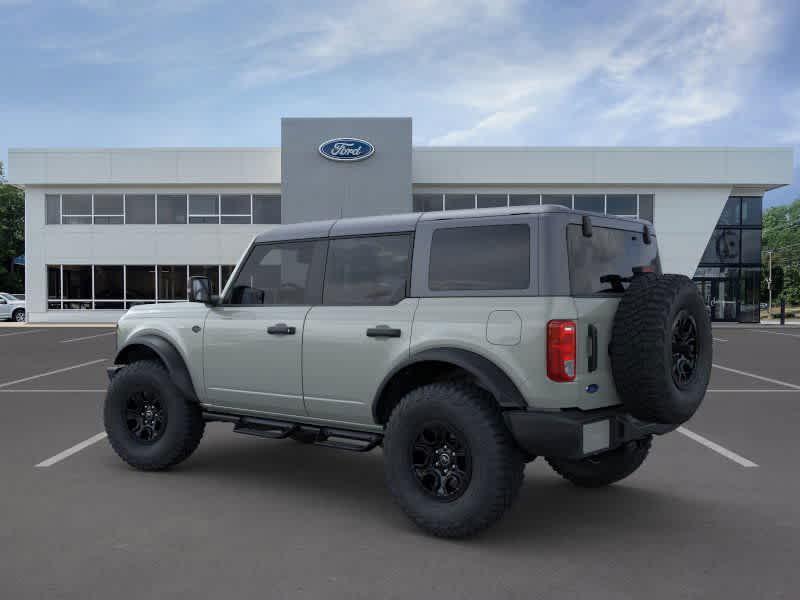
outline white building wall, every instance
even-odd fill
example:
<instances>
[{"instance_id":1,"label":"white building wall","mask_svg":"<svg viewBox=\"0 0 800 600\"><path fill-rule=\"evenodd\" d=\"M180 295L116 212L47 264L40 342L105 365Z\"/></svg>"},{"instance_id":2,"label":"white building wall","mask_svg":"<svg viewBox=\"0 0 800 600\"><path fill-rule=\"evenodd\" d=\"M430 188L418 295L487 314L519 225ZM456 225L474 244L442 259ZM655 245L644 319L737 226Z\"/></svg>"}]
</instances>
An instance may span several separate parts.
<instances>
[{"instance_id":1,"label":"white building wall","mask_svg":"<svg viewBox=\"0 0 800 600\"><path fill-rule=\"evenodd\" d=\"M262 224L247 225L225 224L139 225L46 225L45 194L50 193L208 193L237 193L280 194L280 186L243 187L230 185L161 187L131 185L120 188L92 186L26 186L25 218L26 238L26 299L29 322L55 321L114 322L124 311L100 310L73 311L69 310L47 311L47 265L89 265L93 264L112 265L192 265L235 265L254 236L275 226Z\"/></svg>"},{"instance_id":2,"label":"white building wall","mask_svg":"<svg viewBox=\"0 0 800 600\"><path fill-rule=\"evenodd\" d=\"M235 264L252 237L271 225L45 225L45 193L115 192L170 193L213 192L281 193L281 150L277 148L153 148L149 149L13 149L9 151L9 175L11 182L26 186L26 291L30 321L114 321L122 311L47 311L47 265L68 264L140 265ZM412 148L412 183L414 192L593 193L625 193L654 194L655 220L664 271L692 276L729 194L758 195L792 181L793 151L788 148Z\"/></svg>"}]
</instances>

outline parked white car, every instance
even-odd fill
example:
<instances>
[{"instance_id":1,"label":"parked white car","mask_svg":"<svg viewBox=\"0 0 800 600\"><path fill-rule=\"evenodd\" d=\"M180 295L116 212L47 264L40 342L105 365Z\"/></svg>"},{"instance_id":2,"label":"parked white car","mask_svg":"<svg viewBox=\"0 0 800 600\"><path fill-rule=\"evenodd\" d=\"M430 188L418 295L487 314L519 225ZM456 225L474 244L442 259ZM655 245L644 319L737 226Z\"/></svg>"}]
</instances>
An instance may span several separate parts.
<instances>
[{"instance_id":1,"label":"parked white car","mask_svg":"<svg viewBox=\"0 0 800 600\"><path fill-rule=\"evenodd\" d=\"M4 320L6 319L18 322L24 322L26 318L26 305L25 300L21 300L10 294L0 292L0 319Z\"/></svg>"}]
</instances>

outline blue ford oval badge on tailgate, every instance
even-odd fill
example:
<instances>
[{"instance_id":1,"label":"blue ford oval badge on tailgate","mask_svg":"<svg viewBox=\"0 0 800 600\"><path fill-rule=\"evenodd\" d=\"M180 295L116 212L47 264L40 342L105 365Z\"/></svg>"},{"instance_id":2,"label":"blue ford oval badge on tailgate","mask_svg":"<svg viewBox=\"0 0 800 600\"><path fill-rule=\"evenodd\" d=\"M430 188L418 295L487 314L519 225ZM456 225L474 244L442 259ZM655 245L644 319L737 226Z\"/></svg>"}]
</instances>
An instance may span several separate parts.
<instances>
[{"instance_id":1,"label":"blue ford oval badge on tailgate","mask_svg":"<svg viewBox=\"0 0 800 600\"><path fill-rule=\"evenodd\" d=\"M375 149L373 145L367 141L355 138L335 138L322 143L319 147L319 151L322 156L328 159L338 161L356 161L363 160L369 157L374 153Z\"/></svg>"}]
</instances>

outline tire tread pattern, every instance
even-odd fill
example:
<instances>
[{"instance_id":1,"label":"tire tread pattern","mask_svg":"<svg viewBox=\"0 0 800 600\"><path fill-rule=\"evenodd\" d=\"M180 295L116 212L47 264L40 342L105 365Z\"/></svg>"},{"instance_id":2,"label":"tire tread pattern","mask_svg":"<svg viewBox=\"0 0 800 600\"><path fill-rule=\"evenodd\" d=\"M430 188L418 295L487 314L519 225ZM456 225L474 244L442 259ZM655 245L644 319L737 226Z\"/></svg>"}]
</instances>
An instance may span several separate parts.
<instances>
[{"instance_id":1,"label":"tire tread pattern","mask_svg":"<svg viewBox=\"0 0 800 600\"><path fill-rule=\"evenodd\" d=\"M666 318L673 313L678 298L690 287L698 303L703 304L693 281L684 275L670 274L660 275L647 273L636 276L619 303L613 326L610 354L615 386L622 401L634 417L647 421L672 424L681 423L689 419L697 407L677 407L672 393L671 366L668 349L671 345L671 323L666 323ZM710 326L707 326L708 338L706 344L709 355L701 357L706 373L700 373L704 392L710 373ZM703 310L702 318L708 319Z\"/></svg>"},{"instance_id":2,"label":"tire tread pattern","mask_svg":"<svg viewBox=\"0 0 800 600\"><path fill-rule=\"evenodd\" d=\"M105 426L111 446L124 462L140 470L151 471L164 470L176 465L189 457L197 448L204 434L205 424L199 406L187 400L170 379L167 370L160 362L148 360L133 362L113 379L109 387L104 414ZM142 458L131 451L127 431L117 431L118 425L111 413L117 406L112 399L113 395L121 391L129 380L134 380L140 377L157 378L161 384L160 393L173 395L173 406L179 406L177 411L172 408L168 414L168 430L163 435L171 437L165 445L165 452L159 455Z\"/></svg>"},{"instance_id":3,"label":"tire tread pattern","mask_svg":"<svg viewBox=\"0 0 800 600\"><path fill-rule=\"evenodd\" d=\"M403 480L387 467L387 484L396 501L410 518L420 527L438 537L457 538L472 536L485 529L498 520L513 503L519 492L524 476L524 460L502 420L501 413L493 397L486 391L470 383L449 381L424 385L409 392L398 404L391 413L386 432L384 448L387 453L403 451L402 445L396 448L393 442L397 437L401 445L404 437L398 433L409 413L422 403L433 402L445 402L471 422L471 427L481 431L485 434L479 448L472 447L473 457L477 451L487 453L491 456L489 475L492 480L489 489L479 490L487 496L477 512L458 519L445 518L403 501L403 492L398 488Z\"/></svg>"}]
</instances>

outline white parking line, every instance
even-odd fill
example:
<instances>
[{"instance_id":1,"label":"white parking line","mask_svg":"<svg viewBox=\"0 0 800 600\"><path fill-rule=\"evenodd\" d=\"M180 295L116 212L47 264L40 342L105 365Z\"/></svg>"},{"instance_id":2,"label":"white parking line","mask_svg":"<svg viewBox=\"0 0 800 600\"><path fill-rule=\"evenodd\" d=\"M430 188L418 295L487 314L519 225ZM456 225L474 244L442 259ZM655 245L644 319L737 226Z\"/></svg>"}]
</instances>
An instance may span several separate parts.
<instances>
[{"instance_id":1,"label":"white parking line","mask_svg":"<svg viewBox=\"0 0 800 600\"><path fill-rule=\"evenodd\" d=\"M721 338L713 337L713 341L722 342L724 343L729 341L729 340Z\"/></svg>"},{"instance_id":2,"label":"white parking line","mask_svg":"<svg viewBox=\"0 0 800 600\"><path fill-rule=\"evenodd\" d=\"M791 388L796 390L800 390L800 385L797 385L779 380L770 378L755 374L735 369L716 364L712 364L713 367L726 371L746 376L771 383Z\"/></svg>"},{"instance_id":3,"label":"white parking line","mask_svg":"<svg viewBox=\"0 0 800 600\"><path fill-rule=\"evenodd\" d=\"M28 334L39 333L45 331L40 329L41 330L28 330L9 333L4 333L0 334L0 337L5 337L9 336L22 335Z\"/></svg>"},{"instance_id":4,"label":"white parking line","mask_svg":"<svg viewBox=\"0 0 800 600\"><path fill-rule=\"evenodd\" d=\"M107 361L106 357L66 367L23 378L2 383L0 383L0 388L5 388L17 384L60 373Z\"/></svg>"},{"instance_id":5,"label":"white parking line","mask_svg":"<svg viewBox=\"0 0 800 600\"><path fill-rule=\"evenodd\" d=\"M55 455L35 465L36 468L49 467L90 446L106 438L107 436L106 432L101 432Z\"/></svg>"},{"instance_id":6,"label":"white parking line","mask_svg":"<svg viewBox=\"0 0 800 600\"><path fill-rule=\"evenodd\" d=\"M750 468L759 466L757 464L749 460L734 452L729 450L702 436L684 427L677 427L677 431L706 447L718 453L741 466Z\"/></svg>"},{"instance_id":7,"label":"white parking line","mask_svg":"<svg viewBox=\"0 0 800 600\"><path fill-rule=\"evenodd\" d=\"M796 334L792 334L783 332L779 332L771 330L749 329L747 331L777 335L792 337L796 338L800 338L800 335Z\"/></svg>"},{"instance_id":8,"label":"white parking line","mask_svg":"<svg viewBox=\"0 0 800 600\"><path fill-rule=\"evenodd\" d=\"M87 336L62 340L60 340L60 343L68 343L87 340L117 334L113 331L94 335Z\"/></svg>"},{"instance_id":9,"label":"white parking line","mask_svg":"<svg viewBox=\"0 0 800 600\"><path fill-rule=\"evenodd\" d=\"M0 389L0 393L104 393L108 390L100 389Z\"/></svg>"}]
</instances>

